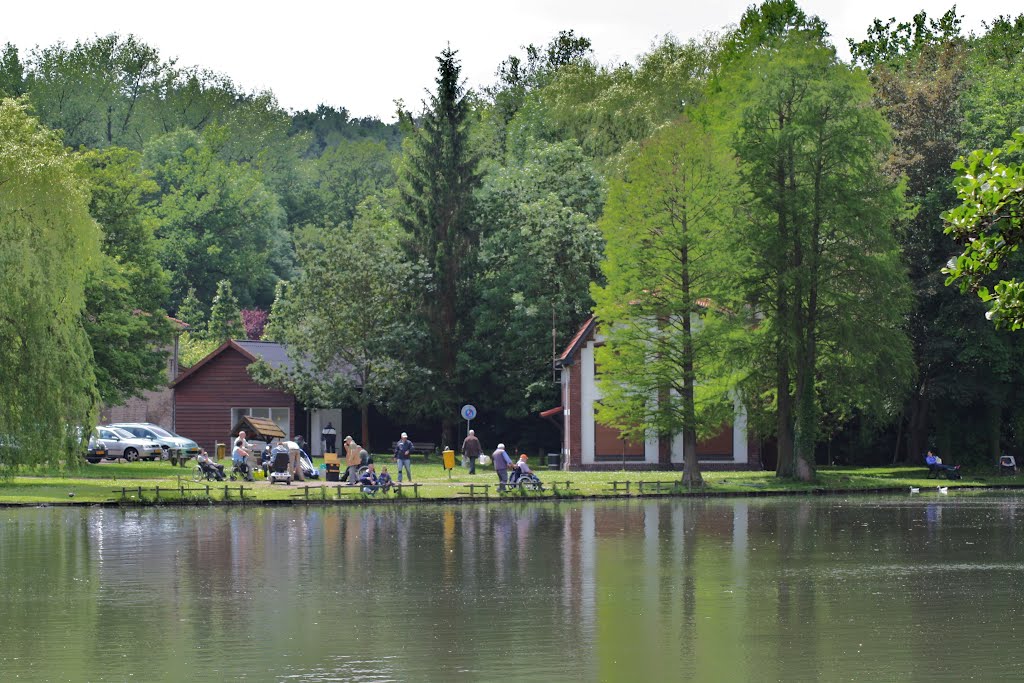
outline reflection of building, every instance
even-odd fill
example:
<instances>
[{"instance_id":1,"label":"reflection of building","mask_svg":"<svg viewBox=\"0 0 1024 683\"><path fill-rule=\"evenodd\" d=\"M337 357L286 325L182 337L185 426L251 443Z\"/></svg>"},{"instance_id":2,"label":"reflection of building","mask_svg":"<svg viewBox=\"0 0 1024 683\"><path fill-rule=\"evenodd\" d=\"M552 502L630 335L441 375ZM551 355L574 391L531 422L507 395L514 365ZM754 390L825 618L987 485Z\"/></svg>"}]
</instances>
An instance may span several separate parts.
<instances>
[{"instance_id":1,"label":"reflection of building","mask_svg":"<svg viewBox=\"0 0 1024 683\"><path fill-rule=\"evenodd\" d=\"M173 344L167 351L167 383L158 389L144 391L140 396L132 397L124 404L117 406L103 406L100 419L101 423L128 422L150 422L172 430L174 426L174 404L171 383L178 373L179 341L180 334L188 328L187 324L177 319L168 317L173 333Z\"/></svg>"},{"instance_id":2,"label":"reflection of building","mask_svg":"<svg viewBox=\"0 0 1024 683\"><path fill-rule=\"evenodd\" d=\"M540 413L542 417L556 419L560 414L563 419L562 457L567 467L590 469L632 467L640 469L680 469L683 464L683 445L681 436L671 440L651 436L643 443L630 442L622 438L619 431L597 423L595 419L595 408L601 397L597 379L594 349L603 343L597 332L597 320L592 316L580 329L554 363L561 371L562 402L559 407ZM696 445L702 468L745 469L759 465L758 445L748 439L746 412L743 406L737 401L732 424L723 425L721 433Z\"/></svg>"}]
</instances>

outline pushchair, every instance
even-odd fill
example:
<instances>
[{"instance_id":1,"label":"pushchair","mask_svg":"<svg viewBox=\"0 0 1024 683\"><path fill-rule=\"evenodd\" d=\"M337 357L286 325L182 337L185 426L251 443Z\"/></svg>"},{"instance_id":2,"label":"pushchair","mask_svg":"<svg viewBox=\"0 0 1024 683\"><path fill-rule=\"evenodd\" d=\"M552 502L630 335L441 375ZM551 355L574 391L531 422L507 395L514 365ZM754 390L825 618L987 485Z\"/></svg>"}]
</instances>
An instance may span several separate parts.
<instances>
[{"instance_id":1,"label":"pushchair","mask_svg":"<svg viewBox=\"0 0 1024 683\"><path fill-rule=\"evenodd\" d=\"M508 481L509 488L518 488L522 491L543 491L543 485L540 479L532 472L523 472L517 463L511 469Z\"/></svg>"}]
</instances>

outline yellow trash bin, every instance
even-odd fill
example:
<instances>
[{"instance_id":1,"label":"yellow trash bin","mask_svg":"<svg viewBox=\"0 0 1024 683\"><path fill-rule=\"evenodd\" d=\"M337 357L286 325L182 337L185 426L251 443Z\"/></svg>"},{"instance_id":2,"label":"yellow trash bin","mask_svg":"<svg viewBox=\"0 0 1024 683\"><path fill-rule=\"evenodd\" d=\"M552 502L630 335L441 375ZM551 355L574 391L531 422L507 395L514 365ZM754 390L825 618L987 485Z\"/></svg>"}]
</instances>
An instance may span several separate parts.
<instances>
[{"instance_id":1,"label":"yellow trash bin","mask_svg":"<svg viewBox=\"0 0 1024 683\"><path fill-rule=\"evenodd\" d=\"M447 449L442 452L442 457L443 465L444 469L449 470L453 469L455 465L455 454L454 450Z\"/></svg>"},{"instance_id":2,"label":"yellow trash bin","mask_svg":"<svg viewBox=\"0 0 1024 683\"><path fill-rule=\"evenodd\" d=\"M215 445L216 460L221 460L225 458L226 454L226 444L217 442Z\"/></svg>"}]
</instances>

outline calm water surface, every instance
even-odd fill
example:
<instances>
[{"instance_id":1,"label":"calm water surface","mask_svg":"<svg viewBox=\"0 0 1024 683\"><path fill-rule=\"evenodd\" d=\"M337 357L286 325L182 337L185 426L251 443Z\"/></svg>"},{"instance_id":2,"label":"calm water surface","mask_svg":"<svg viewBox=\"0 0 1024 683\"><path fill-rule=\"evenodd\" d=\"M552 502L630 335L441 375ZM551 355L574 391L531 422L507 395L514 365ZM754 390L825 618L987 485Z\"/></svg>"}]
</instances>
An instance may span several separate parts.
<instances>
[{"instance_id":1,"label":"calm water surface","mask_svg":"<svg viewBox=\"0 0 1024 683\"><path fill-rule=\"evenodd\" d=\"M1022 596L1024 498L928 494L904 498L507 504L333 508L215 508L200 510L0 509L0 679L40 681L802 681L1024 680L1024 651L1017 645Z\"/></svg>"}]
</instances>

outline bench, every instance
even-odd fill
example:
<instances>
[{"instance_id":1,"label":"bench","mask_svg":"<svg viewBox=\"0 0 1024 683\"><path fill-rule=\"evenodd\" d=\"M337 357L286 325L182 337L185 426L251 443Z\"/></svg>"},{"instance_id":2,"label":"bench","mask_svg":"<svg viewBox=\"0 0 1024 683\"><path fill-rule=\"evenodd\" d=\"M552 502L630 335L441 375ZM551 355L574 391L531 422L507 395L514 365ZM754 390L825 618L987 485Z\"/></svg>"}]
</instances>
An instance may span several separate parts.
<instances>
[{"instance_id":1,"label":"bench","mask_svg":"<svg viewBox=\"0 0 1024 683\"><path fill-rule=\"evenodd\" d=\"M611 493L615 494L625 492L628 496L632 482L627 480L628 481L613 481L608 483L609 489Z\"/></svg>"},{"instance_id":2,"label":"bench","mask_svg":"<svg viewBox=\"0 0 1024 683\"><path fill-rule=\"evenodd\" d=\"M653 489L655 494L670 493L676 489L681 487L681 482L673 481L639 481L638 484L639 493L644 494L646 489Z\"/></svg>"},{"instance_id":3,"label":"bench","mask_svg":"<svg viewBox=\"0 0 1024 683\"><path fill-rule=\"evenodd\" d=\"M437 449L437 445L432 442L425 442L413 441L413 447L412 452L422 454L426 456L435 453ZM399 442L397 441L391 443L391 454L393 456Z\"/></svg>"},{"instance_id":4,"label":"bench","mask_svg":"<svg viewBox=\"0 0 1024 683\"><path fill-rule=\"evenodd\" d=\"M571 481L567 480L563 481L553 481L549 483L553 495L557 497L561 495L570 495L573 490L571 486Z\"/></svg>"},{"instance_id":5,"label":"bench","mask_svg":"<svg viewBox=\"0 0 1024 683\"><path fill-rule=\"evenodd\" d=\"M488 497L488 492L491 485L489 484L465 484L462 486L468 489L467 491L457 491L458 495L464 495L473 498L479 495L478 491L482 492L483 497Z\"/></svg>"},{"instance_id":6,"label":"bench","mask_svg":"<svg viewBox=\"0 0 1024 683\"><path fill-rule=\"evenodd\" d=\"M392 483L392 487L397 497L403 497L402 489L409 487L413 488L414 497L419 498L418 490L423 484L416 482L417 483L409 482L398 482L396 481Z\"/></svg>"}]
</instances>

